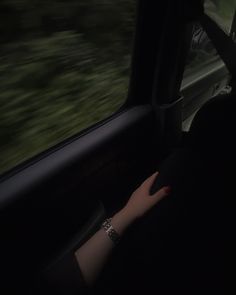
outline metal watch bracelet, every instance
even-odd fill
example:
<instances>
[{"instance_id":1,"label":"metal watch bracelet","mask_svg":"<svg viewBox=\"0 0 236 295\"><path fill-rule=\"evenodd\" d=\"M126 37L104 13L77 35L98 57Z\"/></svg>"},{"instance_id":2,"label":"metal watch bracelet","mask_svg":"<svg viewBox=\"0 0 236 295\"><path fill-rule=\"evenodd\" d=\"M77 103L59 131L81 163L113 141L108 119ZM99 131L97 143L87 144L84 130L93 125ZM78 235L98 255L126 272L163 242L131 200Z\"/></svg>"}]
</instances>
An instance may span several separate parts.
<instances>
[{"instance_id":1,"label":"metal watch bracelet","mask_svg":"<svg viewBox=\"0 0 236 295\"><path fill-rule=\"evenodd\" d=\"M110 223L112 219L110 218L111 219L106 219L102 224L101 228L103 228L106 233L113 243L116 244L120 241L120 236L115 230L111 224L112 223Z\"/></svg>"}]
</instances>

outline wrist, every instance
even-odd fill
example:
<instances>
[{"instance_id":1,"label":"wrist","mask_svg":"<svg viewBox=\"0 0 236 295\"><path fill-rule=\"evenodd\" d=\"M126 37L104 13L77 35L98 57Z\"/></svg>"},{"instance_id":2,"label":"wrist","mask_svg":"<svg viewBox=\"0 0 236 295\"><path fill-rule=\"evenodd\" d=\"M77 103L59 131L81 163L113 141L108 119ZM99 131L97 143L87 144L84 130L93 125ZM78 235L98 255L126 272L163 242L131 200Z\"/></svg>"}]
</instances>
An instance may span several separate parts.
<instances>
[{"instance_id":1,"label":"wrist","mask_svg":"<svg viewBox=\"0 0 236 295\"><path fill-rule=\"evenodd\" d=\"M135 221L129 213L124 207L123 209L119 211L119 212L114 215L111 221L111 223L112 225L119 235L122 235L129 226Z\"/></svg>"}]
</instances>

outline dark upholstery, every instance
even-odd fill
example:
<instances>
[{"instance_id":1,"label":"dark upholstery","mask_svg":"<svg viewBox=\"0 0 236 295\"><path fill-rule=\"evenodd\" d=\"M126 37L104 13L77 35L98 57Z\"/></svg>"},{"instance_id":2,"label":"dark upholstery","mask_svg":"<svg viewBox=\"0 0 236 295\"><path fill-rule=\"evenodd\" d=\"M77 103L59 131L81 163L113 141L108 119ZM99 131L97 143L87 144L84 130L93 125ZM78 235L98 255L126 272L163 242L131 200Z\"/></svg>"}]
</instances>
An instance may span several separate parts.
<instances>
[{"instance_id":1,"label":"dark upholstery","mask_svg":"<svg viewBox=\"0 0 236 295\"><path fill-rule=\"evenodd\" d=\"M209 229L209 234L213 235L208 241L212 256L212 274L216 273L215 282L214 286L216 291L220 280L223 284L223 291L227 294L226 285L230 289L233 285L234 280L231 279L233 275L232 269L235 265L234 253L235 245L235 223L236 210L235 206L236 188L236 111L236 94L218 96L213 98L200 109L194 119L191 126L187 145L190 149L197 152L203 161L206 172L206 185L205 190L207 198L204 203L209 211L208 224L212 226Z\"/></svg>"},{"instance_id":2,"label":"dark upholstery","mask_svg":"<svg viewBox=\"0 0 236 295\"><path fill-rule=\"evenodd\" d=\"M235 146L236 138L235 134L236 130L236 95L222 95L213 98L209 101L199 110L192 123L189 134L188 146L200 153L207 159L215 161L224 166L227 164L231 163L235 156L236 151Z\"/></svg>"},{"instance_id":3,"label":"dark upholstery","mask_svg":"<svg viewBox=\"0 0 236 295\"><path fill-rule=\"evenodd\" d=\"M236 112L234 95L217 97L208 102L197 114L193 121L186 145L169 156L158 169L163 175L163 185L172 184L172 194L151 210L147 216L130 228L119 244L101 275L100 279L91 291L92 294L161 294L213 294L217 292L227 294L226 286L229 286L231 272L227 262L233 264L234 240L235 229L234 224L235 215L234 205L235 189L234 172L236 151L234 141ZM55 272L55 278L63 278L63 275L59 275ZM66 267L62 264L62 270L66 272ZM73 278L66 281L72 283Z\"/></svg>"},{"instance_id":4,"label":"dark upholstery","mask_svg":"<svg viewBox=\"0 0 236 295\"><path fill-rule=\"evenodd\" d=\"M231 219L230 224L234 225L235 208L234 203L236 179L236 95L231 94L229 95L222 95L213 98L200 109L194 119L191 126L187 145L189 149L196 151L201 157L208 172L207 178L212 191L212 198L216 201L216 196L218 196L218 201L226 211L225 214Z\"/></svg>"},{"instance_id":5,"label":"dark upholstery","mask_svg":"<svg viewBox=\"0 0 236 295\"><path fill-rule=\"evenodd\" d=\"M236 110L234 95L215 97L203 106L194 119L188 137L186 145L181 149L177 150L166 159L158 169L165 174L163 181L164 186L172 181L173 189L172 194L152 210L123 240L100 281L100 288L108 295L113 289L113 294L129 293L130 290L148 294L212 294L216 292L227 293L227 286L229 286L231 273L228 264L233 264L235 220L234 200L235 194L234 172L236 151L234 143ZM114 290L118 277L119 283Z\"/></svg>"}]
</instances>

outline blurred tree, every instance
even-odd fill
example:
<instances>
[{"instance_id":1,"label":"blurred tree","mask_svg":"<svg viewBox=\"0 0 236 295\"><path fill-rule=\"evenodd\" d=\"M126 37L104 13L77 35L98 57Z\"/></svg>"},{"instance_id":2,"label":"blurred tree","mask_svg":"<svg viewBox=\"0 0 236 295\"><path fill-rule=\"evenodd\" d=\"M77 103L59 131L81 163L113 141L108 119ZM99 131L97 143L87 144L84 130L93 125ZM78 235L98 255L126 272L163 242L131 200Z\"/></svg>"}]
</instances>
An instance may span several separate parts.
<instances>
[{"instance_id":1,"label":"blurred tree","mask_svg":"<svg viewBox=\"0 0 236 295\"><path fill-rule=\"evenodd\" d=\"M123 103L127 94L130 60L135 13L135 0L9 0L2 0L0 4L0 104L0 173L66 139L115 112Z\"/></svg>"}]
</instances>

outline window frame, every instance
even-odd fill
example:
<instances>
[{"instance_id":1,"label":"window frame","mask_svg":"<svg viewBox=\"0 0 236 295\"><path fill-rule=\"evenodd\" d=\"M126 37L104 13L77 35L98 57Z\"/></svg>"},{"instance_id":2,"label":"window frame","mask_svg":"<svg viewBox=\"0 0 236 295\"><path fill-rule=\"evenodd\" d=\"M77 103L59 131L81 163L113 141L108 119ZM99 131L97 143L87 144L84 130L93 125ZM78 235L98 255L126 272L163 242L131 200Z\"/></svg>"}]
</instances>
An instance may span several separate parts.
<instances>
[{"instance_id":1,"label":"window frame","mask_svg":"<svg viewBox=\"0 0 236 295\"><path fill-rule=\"evenodd\" d=\"M133 57L135 51L135 47L138 39L141 32L137 29L139 20L143 18L143 13L140 6L140 0L137 0L136 7L133 8L136 12L136 16L134 21L133 44L131 50L130 73L129 82L129 86L126 98L124 98L124 102L120 108L119 108L113 113L107 117L95 123L90 125L82 130L79 131L75 134L69 137L34 155L26 159L0 174L0 181L5 179L19 172L28 167L32 164L60 149L84 136L108 123L112 120L114 120L120 115L131 108L139 104L138 99L133 99L133 96L130 91L131 78L134 76L134 72L133 68L135 67L137 62ZM132 101L132 103L129 102Z\"/></svg>"},{"instance_id":2,"label":"window frame","mask_svg":"<svg viewBox=\"0 0 236 295\"><path fill-rule=\"evenodd\" d=\"M136 11L136 15L133 41L133 45L130 70L129 87L126 99L121 107L115 112L108 117L84 129L60 142L25 160L4 172L0 176L0 183L28 167L70 144L91 133L119 117L119 116L137 106L144 105L148 105L152 104L152 87L155 79L156 59L160 51L160 45L163 42L161 33L167 16L162 11L168 9L167 3L160 4L155 1L151 1L148 3L144 0L137 0ZM147 48L146 44L150 44Z\"/></svg>"}]
</instances>

